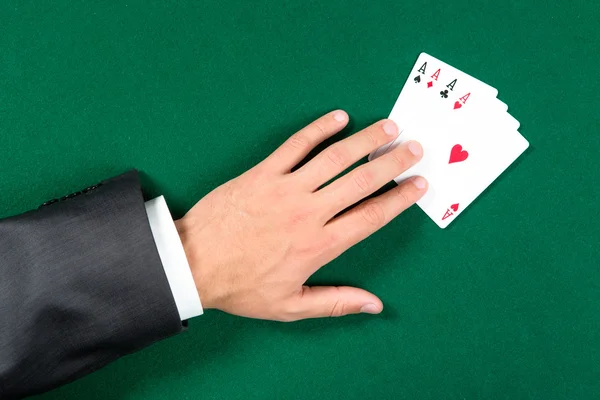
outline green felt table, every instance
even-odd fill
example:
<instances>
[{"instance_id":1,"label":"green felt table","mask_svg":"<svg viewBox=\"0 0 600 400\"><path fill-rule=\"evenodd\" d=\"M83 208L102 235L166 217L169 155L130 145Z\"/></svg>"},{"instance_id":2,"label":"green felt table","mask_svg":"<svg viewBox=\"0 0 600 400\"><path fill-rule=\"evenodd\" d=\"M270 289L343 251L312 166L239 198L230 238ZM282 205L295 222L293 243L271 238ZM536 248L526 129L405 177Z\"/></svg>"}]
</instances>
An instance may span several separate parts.
<instances>
[{"instance_id":1,"label":"green felt table","mask_svg":"<svg viewBox=\"0 0 600 400\"><path fill-rule=\"evenodd\" d=\"M238 318L213 310L190 322L190 329L38 399L588 399L600 397L599 150L600 3L596 1L546 2L532 0L475 2L463 0L427 2L385 1L105 1L61 0L52 2L5 1L0 6L0 216L10 216L134 167L140 170L149 196L164 194L177 218L212 188L250 168L295 131L327 111L342 107L351 115L352 125L338 137L345 137L388 114L417 55L424 50L496 87L531 144L526 153L446 230L440 229L415 206L370 238L356 246L314 275L311 284L355 284L380 295L386 307L380 316L361 315L286 324Z\"/></svg>"}]
</instances>

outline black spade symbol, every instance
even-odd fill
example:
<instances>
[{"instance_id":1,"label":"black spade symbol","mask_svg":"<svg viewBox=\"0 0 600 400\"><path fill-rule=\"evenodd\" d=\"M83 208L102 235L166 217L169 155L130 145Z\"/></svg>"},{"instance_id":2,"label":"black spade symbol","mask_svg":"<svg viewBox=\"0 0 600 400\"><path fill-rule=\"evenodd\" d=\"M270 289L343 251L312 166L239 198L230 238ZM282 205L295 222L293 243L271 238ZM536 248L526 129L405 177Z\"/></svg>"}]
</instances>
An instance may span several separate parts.
<instances>
[{"instance_id":1,"label":"black spade symbol","mask_svg":"<svg viewBox=\"0 0 600 400\"><path fill-rule=\"evenodd\" d=\"M419 83L421 81L421 77L419 75L415 77L414 80L415 83Z\"/></svg>"}]
</instances>

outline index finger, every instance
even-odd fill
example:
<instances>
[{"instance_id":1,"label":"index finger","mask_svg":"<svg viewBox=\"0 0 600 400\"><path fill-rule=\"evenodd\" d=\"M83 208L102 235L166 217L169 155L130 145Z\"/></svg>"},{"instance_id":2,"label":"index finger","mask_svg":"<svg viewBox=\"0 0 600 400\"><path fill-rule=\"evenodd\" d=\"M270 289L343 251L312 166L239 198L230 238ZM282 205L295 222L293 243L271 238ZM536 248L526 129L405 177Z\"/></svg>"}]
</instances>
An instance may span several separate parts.
<instances>
[{"instance_id":1,"label":"index finger","mask_svg":"<svg viewBox=\"0 0 600 400\"><path fill-rule=\"evenodd\" d=\"M326 114L300 130L288 139L274 152L264 160L262 164L275 171L283 173L288 172L307 156L313 148L326 139L341 131L347 124L349 119L347 113L342 110L337 110Z\"/></svg>"}]
</instances>

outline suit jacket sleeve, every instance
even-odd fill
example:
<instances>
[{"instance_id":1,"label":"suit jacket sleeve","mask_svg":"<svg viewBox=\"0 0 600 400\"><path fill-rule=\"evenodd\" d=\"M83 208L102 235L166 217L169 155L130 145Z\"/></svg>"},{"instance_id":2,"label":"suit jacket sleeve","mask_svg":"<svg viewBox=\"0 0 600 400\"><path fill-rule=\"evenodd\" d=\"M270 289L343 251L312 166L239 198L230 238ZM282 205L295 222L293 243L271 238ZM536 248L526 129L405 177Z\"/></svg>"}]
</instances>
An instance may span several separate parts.
<instances>
[{"instance_id":1,"label":"suit jacket sleeve","mask_svg":"<svg viewBox=\"0 0 600 400\"><path fill-rule=\"evenodd\" d=\"M0 221L0 398L18 398L48 390L87 374L126 354L136 351L157 341L182 331L183 327L150 230L137 172L132 171L125 174L41 207L37 210Z\"/></svg>"}]
</instances>

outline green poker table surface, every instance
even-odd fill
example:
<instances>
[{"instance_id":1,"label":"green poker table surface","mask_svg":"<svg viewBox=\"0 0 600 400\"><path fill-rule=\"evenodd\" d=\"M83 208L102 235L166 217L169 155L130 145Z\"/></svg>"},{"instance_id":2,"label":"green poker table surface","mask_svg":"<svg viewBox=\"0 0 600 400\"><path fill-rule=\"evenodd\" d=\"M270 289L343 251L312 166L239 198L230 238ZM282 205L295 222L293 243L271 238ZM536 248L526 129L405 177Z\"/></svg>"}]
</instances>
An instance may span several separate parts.
<instances>
[{"instance_id":1,"label":"green poker table surface","mask_svg":"<svg viewBox=\"0 0 600 400\"><path fill-rule=\"evenodd\" d=\"M338 137L343 138L388 115L417 56L424 51L497 88L531 147L447 229L441 230L416 206L318 272L309 283L356 285L378 294L386 305L383 314L283 323L237 318L214 310L190 321L188 331L116 362L80 380L35 398L43 399L585 399L600 398L599 126L600 5L599 1L541 2L532 0L487 2L334 1L291 0L277 1L58 1L50 2L7 1L0 4L0 216L14 215L132 168L140 169L148 196L164 195L175 217L179 217L211 189L252 167L295 131L331 109L343 108L353 121Z\"/></svg>"}]
</instances>

